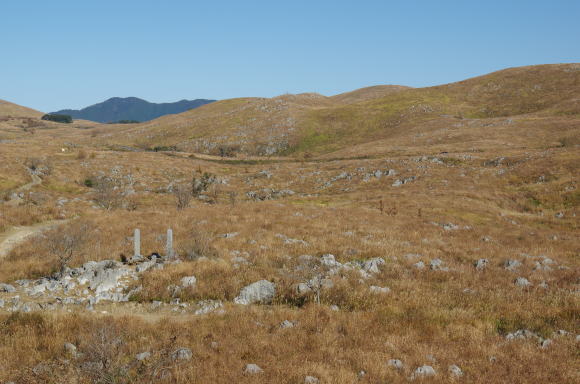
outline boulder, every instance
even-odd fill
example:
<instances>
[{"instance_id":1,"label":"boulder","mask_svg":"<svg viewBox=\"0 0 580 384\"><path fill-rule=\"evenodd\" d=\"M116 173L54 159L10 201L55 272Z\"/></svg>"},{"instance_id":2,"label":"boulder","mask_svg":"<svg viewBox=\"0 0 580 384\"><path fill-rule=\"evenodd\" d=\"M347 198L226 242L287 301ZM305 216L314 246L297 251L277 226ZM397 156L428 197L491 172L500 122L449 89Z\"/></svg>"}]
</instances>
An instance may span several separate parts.
<instances>
[{"instance_id":1,"label":"boulder","mask_svg":"<svg viewBox=\"0 0 580 384\"><path fill-rule=\"evenodd\" d=\"M266 280L261 280L243 288L238 296L233 300L237 304L247 305L256 303L267 304L271 303L276 293L276 289L275 284L270 282Z\"/></svg>"},{"instance_id":2,"label":"boulder","mask_svg":"<svg viewBox=\"0 0 580 384\"><path fill-rule=\"evenodd\" d=\"M247 364L244 370L245 373L250 374L258 374L263 372L263 371L258 365L254 364Z\"/></svg>"},{"instance_id":3,"label":"boulder","mask_svg":"<svg viewBox=\"0 0 580 384\"><path fill-rule=\"evenodd\" d=\"M0 283L0 292L11 293L12 293L16 291L15 287L9 284Z\"/></svg>"}]
</instances>

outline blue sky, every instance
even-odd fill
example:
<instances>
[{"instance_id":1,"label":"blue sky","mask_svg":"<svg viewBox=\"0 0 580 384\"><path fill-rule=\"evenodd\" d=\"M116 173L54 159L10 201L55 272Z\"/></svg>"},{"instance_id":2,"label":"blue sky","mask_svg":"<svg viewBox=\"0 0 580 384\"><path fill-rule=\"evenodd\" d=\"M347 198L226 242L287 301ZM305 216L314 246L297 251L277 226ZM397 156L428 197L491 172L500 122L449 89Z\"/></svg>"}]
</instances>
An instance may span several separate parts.
<instances>
[{"instance_id":1,"label":"blue sky","mask_svg":"<svg viewBox=\"0 0 580 384\"><path fill-rule=\"evenodd\" d=\"M284 93L316 92L329 95L377 84L398 84L419 87L451 82L509 67L545 63L580 62L580 0L422 1L364 1L317 0L267 1L97 0L16 0L0 2L0 98L47 112L59 109L84 107L114 96L136 96L155 102L167 102L181 99L210 98L220 99L247 96L273 96Z\"/></svg>"}]
</instances>

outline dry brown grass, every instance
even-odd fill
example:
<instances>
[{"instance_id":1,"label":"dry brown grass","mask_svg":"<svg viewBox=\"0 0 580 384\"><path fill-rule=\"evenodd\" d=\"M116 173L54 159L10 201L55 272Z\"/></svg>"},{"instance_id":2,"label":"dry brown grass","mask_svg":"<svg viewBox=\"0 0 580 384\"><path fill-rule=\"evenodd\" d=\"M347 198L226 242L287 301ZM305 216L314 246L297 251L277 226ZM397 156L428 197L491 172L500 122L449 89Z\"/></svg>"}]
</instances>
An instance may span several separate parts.
<instances>
[{"instance_id":1,"label":"dry brown grass","mask_svg":"<svg viewBox=\"0 0 580 384\"><path fill-rule=\"evenodd\" d=\"M227 160L190 153L179 154L114 150L98 145L116 126L93 131L60 126L26 135L21 130L1 129L12 141L0 144L0 192L8 194L31 181L23 165L29 156L49 159L53 171L28 192L32 196L17 204L0 203L0 230L56 219L69 219L62 232L89 221L94 229L69 263L76 267L89 260L118 259L133 252L130 237L136 227L142 230L142 253L163 252L165 231L172 227L182 263L143 273L135 284L144 287L128 304L97 304L95 313L79 309L31 314L0 314L0 382L11 380L24 383L91 382L95 379L74 365L63 349L63 342L73 342L88 356L101 328L124 341L112 351L112 369L128 367L127 378L132 382L148 382L151 366L164 365L164 350L175 347L192 348L193 360L168 367L173 376L166 381L179 383L202 382L300 383L310 374L325 383L380 382L406 382L415 367L429 363L439 372L431 382L449 382L448 365L457 364L465 371L464 382L567 383L578 382L576 334L580 333L578 192L578 116L541 114L514 117L510 124L504 118L468 119L442 117L436 121L423 121L390 137L347 147L323 157ZM357 272L342 272L332 277L334 288L322 291L319 305L314 294L297 295L296 284L311 276L296 270L301 255L317 256L331 252L341 263L382 256L386 261L381 272L361 282ZM18 245L2 263L0 282L45 276L53 271L57 258L41 235ZM97 175L116 175L122 180L120 192L126 193L129 174L134 192L122 195L132 204L114 204L107 210L97 205L98 195L84 181ZM179 210L169 186L187 182L206 171L228 181L209 188L207 202L195 198ZM263 278L277 283L277 293L272 305L241 307L230 302L244 286ZM199 316L150 307L151 300L170 302L176 298L191 306L200 300L223 300L225 313ZM549 348L541 349L534 340L506 342L505 334L527 328L545 337L562 328L575 336L557 337ZM264 189L293 190L296 194L269 201L252 201L245 193ZM284 97L282 102L309 103L308 108L328 106L328 101L312 96ZM183 276L197 277L197 285L174 294L166 287L179 284ZM146 351L156 352L148 367L134 365L134 354ZM556 261L551 271L533 270L540 254ZM365 173L395 168L397 175L363 180ZM257 363L265 372L252 377L242 373L246 363ZM518 259L523 263L517 273L503 269L506 259ZM450 271L430 271L428 262L439 257ZM527 278L534 286L523 290L512 284L517 275ZM400 373L386 364L390 358L402 359L406 368ZM482 257L491 261L486 271L477 271L472 264ZM35 374L32 369L42 362L53 367L49 374ZM389 295L371 294L370 285L390 287ZM412 176L417 179L400 187L392 187L394 181ZM448 231L432 223L454 223L461 229ZM549 91L541 103L558 109ZM282 320L297 322L295 328L279 329ZM412 267L420 259L428 265L424 271ZM482 89L478 90L491 105L497 102ZM344 172L353 176L326 183ZM79 144L81 149L69 150L65 143ZM418 259L407 259L406 254L419 254ZM545 280L548 290L538 287ZM361 369L368 373L358 380Z\"/></svg>"}]
</instances>

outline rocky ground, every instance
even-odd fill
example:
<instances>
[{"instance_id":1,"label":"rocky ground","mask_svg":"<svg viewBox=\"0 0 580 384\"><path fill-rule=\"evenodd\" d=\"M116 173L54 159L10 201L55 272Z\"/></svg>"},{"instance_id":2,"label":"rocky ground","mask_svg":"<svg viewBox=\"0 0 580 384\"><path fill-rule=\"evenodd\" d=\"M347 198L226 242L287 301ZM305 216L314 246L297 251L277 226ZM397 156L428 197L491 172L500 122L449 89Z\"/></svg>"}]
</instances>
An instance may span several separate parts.
<instances>
[{"instance_id":1,"label":"rocky ground","mask_svg":"<svg viewBox=\"0 0 580 384\"><path fill-rule=\"evenodd\" d=\"M578 146L557 144L555 135L542 144L536 136L518 138L518 145L492 146L486 138L457 144L449 129L412 139L436 142L438 147L416 146L401 150L409 141L394 142L380 154L352 157L223 159L182 152L138 152L92 144L92 129L55 128L30 134L13 129L0 132L10 138L0 144L0 255L0 383L50 383L199 382L376 383L426 380L430 382L523 383L578 381L579 321ZM513 123L498 124L466 123L456 129L506 129ZM135 252L135 229L140 229L140 248ZM174 233L168 245L168 228Z\"/></svg>"}]
</instances>

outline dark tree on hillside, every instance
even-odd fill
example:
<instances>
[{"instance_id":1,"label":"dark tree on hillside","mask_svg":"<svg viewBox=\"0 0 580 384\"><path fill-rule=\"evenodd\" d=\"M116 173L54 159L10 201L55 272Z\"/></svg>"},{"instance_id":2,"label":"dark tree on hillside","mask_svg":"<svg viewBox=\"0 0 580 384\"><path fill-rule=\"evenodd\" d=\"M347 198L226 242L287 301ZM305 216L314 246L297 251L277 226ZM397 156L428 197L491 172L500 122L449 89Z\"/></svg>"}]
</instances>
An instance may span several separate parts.
<instances>
[{"instance_id":1,"label":"dark tree on hillside","mask_svg":"<svg viewBox=\"0 0 580 384\"><path fill-rule=\"evenodd\" d=\"M73 118L69 115L59 114L46 114L42 117L42 121L43 120L51 121L61 123L66 123L68 124L73 122Z\"/></svg>"}]
</instances>

